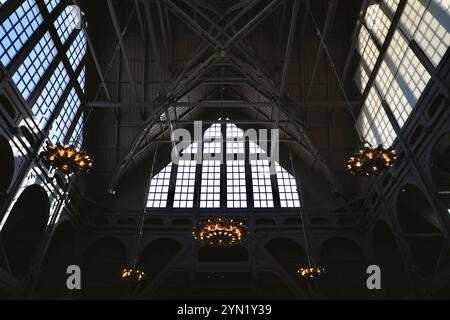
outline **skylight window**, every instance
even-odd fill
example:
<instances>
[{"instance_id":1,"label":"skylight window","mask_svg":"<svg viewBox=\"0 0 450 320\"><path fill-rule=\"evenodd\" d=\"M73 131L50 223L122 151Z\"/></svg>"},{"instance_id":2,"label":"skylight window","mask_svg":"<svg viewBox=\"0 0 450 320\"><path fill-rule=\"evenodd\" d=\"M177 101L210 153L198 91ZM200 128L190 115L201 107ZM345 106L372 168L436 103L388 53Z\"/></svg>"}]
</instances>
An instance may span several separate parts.
<instances>
[{"instance_id":1,"label":"skylight window","mask_svg":"<svg viewBox=\"0 0 450 320\"><path fill-rule=\"evenodd\" d=\"M59 4L60 0L44 0L46 6L48 11L51 12L53 11L55 7Z\"/></svg>"},{"instance_id":2,"label":"skylight window","mask_svg":"<svg viewBox=\"0 0 450 320\"><path fill-rule=\"evenodd\" d=\"M235 124L227 123L226 126L226 132L227 140L226 149L228 154L242 154L245 152L244 143L244 134L243 130L238 128Z\"/></svg>"},{"instance_id":3,"label":"skylight window","mask_svg":"<svg viewBox=\"0 0 450 320\"><path fill-rule=\"evenodd\" d=\"M56 55L57 51L48 31L40 40L20 66L17 71L13 74L12 79L25 100L27 100L41 78Z\"/></svg>"},{"instance_id":4,"label":"skylight window","mask_svg":"<svg viewBox=\"0 0 450 320\"><path fill-rule=\"evenodd\" d=\"M403 127L431 78L421 60L415 54L410 45L413 40L419 45L432 64L437 67L450 46L450 36L448 18L450 11L450 3L444 0L430 1L407 1L386 53L371 88L365 88L378 55L378 51L370 33L382 44L391 25L391 21L397 9L399 1L383 1L378 5L373 5L368 8L365 18L365 22L358 36L358 42L357 49L361 59L355 75L355 80L361 92L368 90L369 93L359 115L358 126L363 129L364 138L373 144L381 144L386 147L391 146L397 136L394 130L395 125ZM391 123L384 109L380 107L383 100L387 103L395 118L395 123ZM369 30L364 27L368 26Z\"/></svg>"},{"instance_id":5,"label":"skylight window","mask_svg":"<svg viewBox=\"0 0 450 320\"><path fill-rule=\"evenodd\" d=\"M170 179L172 167L172 163L170 163L164 168L156 175L151 179L149 190L147 203L147 207L152 208L163 208L167 206L167 201L170 182Z\"/></svg>"},{"instance_id":6,"label":"skylight window","mask_svg":"<svg viewBox=\"0 0 450 320\"><path fill-rule=\"evenodd\" d=\"M83 120L83 115L81 114L78 120L71 137L70 140L71 143L75 143L76 148L80 149L82 147L83 143L83 129L84 125Z\"/></svg>"},{"instance_id":7,"label":"skylight window","mask_svg":"<svg viewBox=\"0 0 450 320\"><path fill-rule=\"evenodd\" d=\"M76 71L80 63L84 57L86 52L87 44L85 35L83 30L81 30L67 51L67 55L70 63L74 71Z\"/></svg>"},{"instance_id":8,"label":"skylight window","mask_svg":"<svg viewBox=\"0 0 450 320\"><path fill-rule=\"evenodd\" d=\"M85 79L86 81L85 76L86 70L85 65L82 70L81 70L77 80L78 80L78 82L83 92L85 92Z\"/></svg>"},{"instance_id":9,"label":"skylight window","mask_svg":"<svg viewBox=\"0 0 450 320\"><path fill-rule=\"evenodd\" d=\"M185 148L182 152L184 154L196 154L198 151L198 144L199 143L195 142L191 144Z\"/></svg>"},{"instance_id":10,"label":"skylight window","mask_svg":"<svg viewBox=\"0 0 450 320\"><path fill-rule=\"evenodd\" d=\"M203 161L202 172L202 182L201 189L200 208L220 208L220 189L221 185L220 172L220 160L207 160Z\"/></svg>"},{"instance_id":11,"label":"skylight window","mask_svg":"<svg viewBox=\"0 0 450 320\"><path fill-rule=\"evenodd\" d=\"M63 108L54 122L49 137L50 141L54 144L63 142L66 135L80 105L80 101L76 92L75 89L72 89L69 95L64 104Z\"/></svg>"},{"instance_id":12,"label":"skylight window","mask_svg":"<svg viewBox=\"0 0 450 320\"><path fill-rule=\"evenodd\" d=\"M178 169L176 179L175 191L173 207L176 208L193 208L194 192L195 181L196 167L196 162L192 160L180 160L178 165Z\"/></svg>"},{"instance_id":13,"label":"skylight window","mask_svg":"<svg viewBox=\"0 0 450 320\"><path fill-rule=\"evenodd\" d=\"M266 154L266 152L258 145L255 142L251 141L249 143L249 150L251 154Z\"/></svg>"},{"instance_id":14,"label":"skylight window","mask_svg":"<svg viewBox=\"0 0 450 320\"><path fill-rule=\"evenodd\" d=\"M26 0L4 21L0 24L0 60L5 67L7 66L17 53L29 39L33 33L43 21L38 8L34 0ZM3 3L7 1L3 1Z\"/></svg>"},{"instance_id":15,"label":"skylight window","mask_svg":"<svg viewBox=\"0 0 450 320\"><path fill-rule=\"evenodd\" d=\"M60 39L63 44L66 42L70 35L80 22L79 12L75 8L74 6L67 6L64 10L56 20L54 24L57 32Z\"/></svg>"},{"instance_id":16,"label":"skylight window","mask_svg":"<svg viewBox=\"0 0 450 320\"><path fill-rule=\"evenodd\" d=\"M34 104L32 108L32 113L34 114L40 128L44 129L55 107L59 101L64 90L69 82L69 78L67 73L64 67L62 61L55 70L38 98Z\"/></svg>"},{"instance_id":17,"label":"skylight window","mask_svg":"<svg viewBox=\"0 0 450 320\"><path fill-rule=\"evenodd\" d=\"M274 206L271 181L270 174L270 168L268 160L250 160L251 169L252 177L253 190L254 206L256 208L269 208Z\"/></svg>"},{"instance_id":18,"label":"skylight window","mask_svg":"<svg viewBox=\"0 0 450 320\"><path fill-rule=\"evenodd\" d=\"M277 182L279 191L280 201L280 207L300 207L300 203L296 180L294 176L293 176L285 169L278 163L276 163Z\"/></svg>"},{"instance_id":19,"label":"skylight window","mask_svg":"<svg viewBox=\"0 0 450 320\"><path fill-rule=\"evenodd\" d=\"M222 149L222 144L221 139L222 135L221 130L221 124L219 123L215 123L209 128L205 131L204 136L204 141L203 153L206 154L220 154Z\"/></svg>"},{"instance_id":20,"label":"skylight window","mask_svg":"<svg viewBox=\"0 0 450 320\"><path fill-rule=\"evenodd\" d=\"M273 192L277 192L278 188L274 190L272 183L278 182L280 203L279 207L284 208L300 207L300 199L295 178L278 164L274 173L278 176L270 177L270 163L265 150L258 145L256 141L244 141L244 131L232 123L214 123L205 132L203 138L203 144L211 153L221 153L222 142L216 140L221 138L222 132L226 131L226 152L228 156L223 159L209 159L205 157L198 163L197 155L205 155L201 150L199 142L193 142L181 152L190 156L189 160L179 160L177 165L173 164L173 169L165 171L164 183L151 182L152 186L164 186L165 189L153 189L149 194L147 208L163 208L171 205L166 196L161 196L158 192L166 193L172 182L174 191L173 208L219 208L223 206L230 209L246 208L251 205L255 208L275 208L274 196ZM247 148L253 157L229 157L229 155L244 155ZM216 150L214 143L218 143L220 150ZM176 175L174 179L169 179L171 174ZM156 204L154 200L161 198L160 202ZM247 179L251 180L251 187L247 183ZM253 198L253 204L247 201Z\"/></svg>"},{"instance_id":21,"label":"skylight window","mask_svg":"<svg viewBox=\"0 0 450 320\"><path fill-rule=\"evenodd\" d=\"M228 160L226 165L227 171L227 208L247 208L247 195L245 175L245 160Z\"/></svg>"}]
</instances>

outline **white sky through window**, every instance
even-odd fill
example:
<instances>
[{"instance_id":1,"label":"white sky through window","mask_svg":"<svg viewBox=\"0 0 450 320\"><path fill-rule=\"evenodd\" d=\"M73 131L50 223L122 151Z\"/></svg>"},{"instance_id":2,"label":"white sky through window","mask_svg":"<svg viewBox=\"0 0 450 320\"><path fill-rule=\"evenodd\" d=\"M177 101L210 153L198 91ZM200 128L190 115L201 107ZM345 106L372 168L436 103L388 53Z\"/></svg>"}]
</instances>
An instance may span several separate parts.
<instances>
[{"instance_id":1,"label":"white sky through window","mask_svg":"<svg viewBox=\"0 0 450 320\"><path fill-rule=\"evenodd\" d=\"M275 202L274 191L279 189L279 207L284 208L300 207L300 202L296 180L293 176L278 163L276 163L276 176L275 181L270 175L270 162L262 156L267 155L266 151L253 141L244 142L244 131L233 123L213 123L205 132L203 138L203 152L199 146L199 142L195 142L187 146L181 153L186 154L197 155L198 152L204 153L222 153L222 146L226 149L223 165L220 160L204 158L199 164L194 160L180 160L177 166L171 163L151 180L147 204L147 208L162 208L167 207L180 208L219 208L223 205L231 209L236 209L252 207L257 208L271 208L278 206ZM171 174L175 174L174 184L173 205L171 205L169 192L170 188ZM252 157L245 157L246 143L250 154L257 155L258 158ZM226 141L222 142L222 132L226 132ZM278 189L272 185L277 181ZM253 193L251 198L249 192Z\"/></svg>"}]
</instances>

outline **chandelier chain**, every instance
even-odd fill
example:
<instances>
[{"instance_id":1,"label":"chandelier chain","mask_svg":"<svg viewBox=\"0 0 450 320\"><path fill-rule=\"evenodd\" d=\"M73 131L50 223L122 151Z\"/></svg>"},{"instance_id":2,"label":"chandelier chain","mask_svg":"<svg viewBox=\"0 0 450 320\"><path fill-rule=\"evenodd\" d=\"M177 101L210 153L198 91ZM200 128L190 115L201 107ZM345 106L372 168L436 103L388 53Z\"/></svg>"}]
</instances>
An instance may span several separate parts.
<instances>
[{"instance_id":1,"label":"chandelier chain","mask_svg":"<svg viewBox=\"0 0 450 320\"><path fill-rule=\"evenodd\" d=\"M142 213L138 231L137 236L136 246L134 258L133 263L133 270L136 270L137 266L139 252L142 236L146 210L146 206L145 205ZM156 143L155 146L155 152L153 158L151 169L150 178L150 184L153 177L154 168L158 151L158 143Z\"/></svg>"},{"instance_id":2,"label":"chandelier chain","mask_svg":"<svg viewBox=\"0 0 450 320\"><path fill-rule=\"evenodd\" d=\"M320 44L323 48L326 54L329 61L330 66L332 69L338 83L338 86L342 93L344 99L347 105L347 108L353 120L355 129L357 133L358 137L361 142L365 142L364 136L358 127L357 122L357 118L351 105L344 87L343 81L340 77L336 69L335 64L332 58L327 46L324 38L319 28L316 20L310 8L308 1L305 1L306 8L311 17L313 23L317 34L320 40Z\"/></svg>"},{"instance_id":3,"label":"chandelier chain","mask_svg":"<svg viewBox=\"0 0 450 320\"><path fill-rule=\"evenodd\" d=\"M308 238L306 234L306 230L304 220L304 211L302 207L303 203L303 200L300 204L299 208L300 216L303 232L305 247L306 254L308 265L312 265L311 261L311 257L309 247L309 243ZM289 147L289 154L293 176L295 177L297 184L297 186L300 186L299 181L299 180L296 175L294 166L293 161L291 149ZM301 193L300 190L297 190L300 196L301 201L302 200Z\"/></svg>"}]
</instances>

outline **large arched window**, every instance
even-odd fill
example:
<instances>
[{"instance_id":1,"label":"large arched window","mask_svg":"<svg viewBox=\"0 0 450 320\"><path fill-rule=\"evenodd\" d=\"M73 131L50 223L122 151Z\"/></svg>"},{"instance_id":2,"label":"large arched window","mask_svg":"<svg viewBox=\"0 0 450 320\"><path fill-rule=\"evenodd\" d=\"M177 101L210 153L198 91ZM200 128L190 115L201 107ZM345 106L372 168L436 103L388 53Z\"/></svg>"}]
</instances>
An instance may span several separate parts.
<instances>
[{"instance_id":1,"label":"large arched window","mask_svg":"<svg viewBox=\"0 0 450 320\"><path fill-rule=\"evenodd\" d=\"M364 23L359 31L356 48L361 59L357 66L354 79L361 93L366 97L357 122L358 128L370 143L391 146L396 138L394 127L388 118L386 111L382 106L382 100L394 117L397 125L402 128L411 114L431 77L419 56L419 51L437 69L450 44L449 20L450 8L450 1L440 0L407 0L401 12L400 20L389 43L385 43L389 29L400 4L399 0L379 0L370 4L364 18ZM380 55L380 48L384 45L388 46L378 70L374 67ZM371 75L375 76L373 84L368 82Z\"/></svg>"},{"instance_id":2,"label":"large arched window","mask_svg":"<svg viewBox=\"0 0 450 320\"><path fill-rule=\"evenodd\" d=\"M49 139L53 144L73 141L76 137L80 137L83 125L82 113L79 107L84 94L87 41L85 31L80 26L80 17L85 14L78 8L65 1L55 0L46 0L42 2L34 0L24 0L20 1L11 1L9 6L2 7L5 18L0 23L0 63L11 75L11 79L23 101L29 108L35 123L41 130L50 130ZM81 138L77 140L80 146ZM3 0L0 4L8 2ZM42 22L49 19L48 23Z\"/></svg>"},{"instance_id":3,"label":"large arched window","mask_svg":"<svg viewBox=\"0 0 450 320\"><path fill-rule=\"evenodd\" d=\"M184 154L192 154L192 160L181 160L176 164L171 162L159 172L155 174L151 180L148 195L147 208L231 208L235 209L252 208L300 207L300 198L295 177L275 161L275 168L273 176L270 171L270 161L265 157L266 151L253 141L246 141L243 130L228 120L213 124L206 130L200 147L198 142L194 142L180 152ZM199 151L204 155L220 155L223 149L225 154L218 158L210 158L204 157L198 163L195 157ZM227 139L222 139L223 134Z\"/></svg>"}]
</instances>

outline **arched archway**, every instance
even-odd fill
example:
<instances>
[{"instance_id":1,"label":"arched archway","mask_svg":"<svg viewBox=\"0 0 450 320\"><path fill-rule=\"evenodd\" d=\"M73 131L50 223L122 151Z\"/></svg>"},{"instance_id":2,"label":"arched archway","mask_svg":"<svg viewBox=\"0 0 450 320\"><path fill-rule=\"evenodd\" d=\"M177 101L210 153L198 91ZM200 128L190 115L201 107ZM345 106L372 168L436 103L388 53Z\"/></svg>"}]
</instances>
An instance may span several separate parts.
<instances>
[{"instance_id":1,"label":"arched archway","mask_svg":"<svg viewBox=\"0 0 450 320\"><path fill-rule=\"evenodd\" d=\"M433 208L428 200L420 189L416 186L410 184L404 186L397 199L397 213L400 226L410 246L416 264L420 273L424 276L428 276L435 272L443 244L443 240L441 232L441 225L438 218L438 214Z\"/></svg>"},{"instance_id":2,"label":"arched archway","mask_svg":"<svg viewBox=\"0 0 450 320\"><path fill-rule=\"evenodd\" d=\"M121 279L120 274L121 270L128 266L126 249L122 242L116 238L103 238L95 242L84 252L81 264L81 270L83 271L82 284L83 289L79 293L83 299L115 299L123 297L124 291L126 287L126 282Z\"/></svg>"},{"instance_id":3,"label":"arched archway","mask_svg":"<svg viewBox=\"0 0 450 320\"><path fill-rule=\"evenodd\" d=\"M74 232L72 224L66 221L57 226L52 238L46 255L42 264L38 283L36 288L36 292L40 298L50 299L61 298L70 294L66 286L66 280L68 276L66 272L68 266L77 263L73 260L74 246Z\"/></svg>"},{"instance_id":4,"label":"arched archway","mask_svg":"<svg viewBox=\"0 0 450 320\"><path fill-rule=\"evenodd\" d=\"M182 246L179 242L173 239L167 238L160 238L162 239L157 239L151 242L142 250L140 262L141 268L145 271L148 280L152 279L166 267L170 260L174 258L177 253L181 250Z\"/></svg>"},{"instance_id":5,"label":"arched archway","mask_svg":"<svg viewBox=\"0 0 450 320\"><path fill-rule=\"evenodd\" d=\"M231 262L244 261L248 261L248 252L246 248L241 246L221 247L214 247L206 245L199 249L198 260L201 262Z\"/></svg>"},{"instance_id":6,"label":"arched archway","mask_svg":"<svg viewBox=\"0 0 450 320\"><path fill-rule=\"evenodd\" d=\"M269 241L264 245L266 249L283 268L287 273L295 275L297 271L300 266L305 264L306 256L302 247L298 243L291 239L287 238L276 238Z\"/></svg>"},{"instance_id":7,"label":"arched archway","mask_svg":"<svg viewBox=\"0 0 450 320\"><path fill-rule=\"evenodd\" d=\"M11 147L8 141L2 136L0 136L0 169L1 167L0 174L0 210L5 203L7 198L5 193L8 189L12 181L14 173L14 155Z\"/></svg>"},{"instance_id":8,"label":"arched archway","mask_svg":"<svg viewBox=\"0 0 450 320\"><path fill-rule=\"evenodd\" d=\"M439 194L447 206L450 214L450 132L440 138L433 148L430 166L432 177Z\"/></svg>"},{"instance_id":9,"label":"arched archway","mask_svg":"<svg viewBox=\"0 0 450 320\"><path fill-rule=\"evenodd\" d=\"M366 270L367 266L365 262L365 257L360 247L355 242L345 238L339 237L335 237L329 239L324 242L321 248L321 265L326 268L326 274L319 279L321 288L323 294L330 298L346 299L359 298L363 298L368 296L368 291L365 285L366 281Z\"/></svg>"},{"instance_id":10,"label":"arched archway","mask_svg":"<svg viewBox=\"0 0 450 320\"><path fill-rule=\"evenodd\" d=\"M438 215L433 208L428 200L423 193L417 186L410 184L403 186L398 196L397 203L397 215L402 231L406 233L439 233L441 227L438 219Z\"/></svg>"},{"instance_id":11,"label":"arched archway","mask_svg":"<svg viewBox=\"0 0 450 320\"><path fill-rule=\"evenodd\" d=\"M399 250L393 234L389 226L384 221L378 221L373 230L373 234L372 238L373 242L375 257L375 264L381 267L382 273L382 295L386 298L403 298L408 292L409 285L404 263Z\"/></svg>"},{"instance_id":12,"label":"arched archway","mask_svg":"<svg viewBox=\"0 0 450 320\"><path fill-rule=\"evenodd\" d=\"M33 185L25 188L17 200L12 209L0 235L0 238L3 243L11 270L16 277L21 278L27 273L28 269L45 230L48 219L50 207L49 199L45 190L40 185Z\"/></svg>"},{"instance_id":13,"label":"arched archway","mask_svg":"<svg viewBox=\"0 0 450 320\"><path fill-rule=\"evenodd\" d=\"M12 119L14 119L16 115L16 111L15 108L11 102L9 98L7 98L4 94L0 93L0 105L6 112L10 117Z\"/></svg>"}]
</instances>

